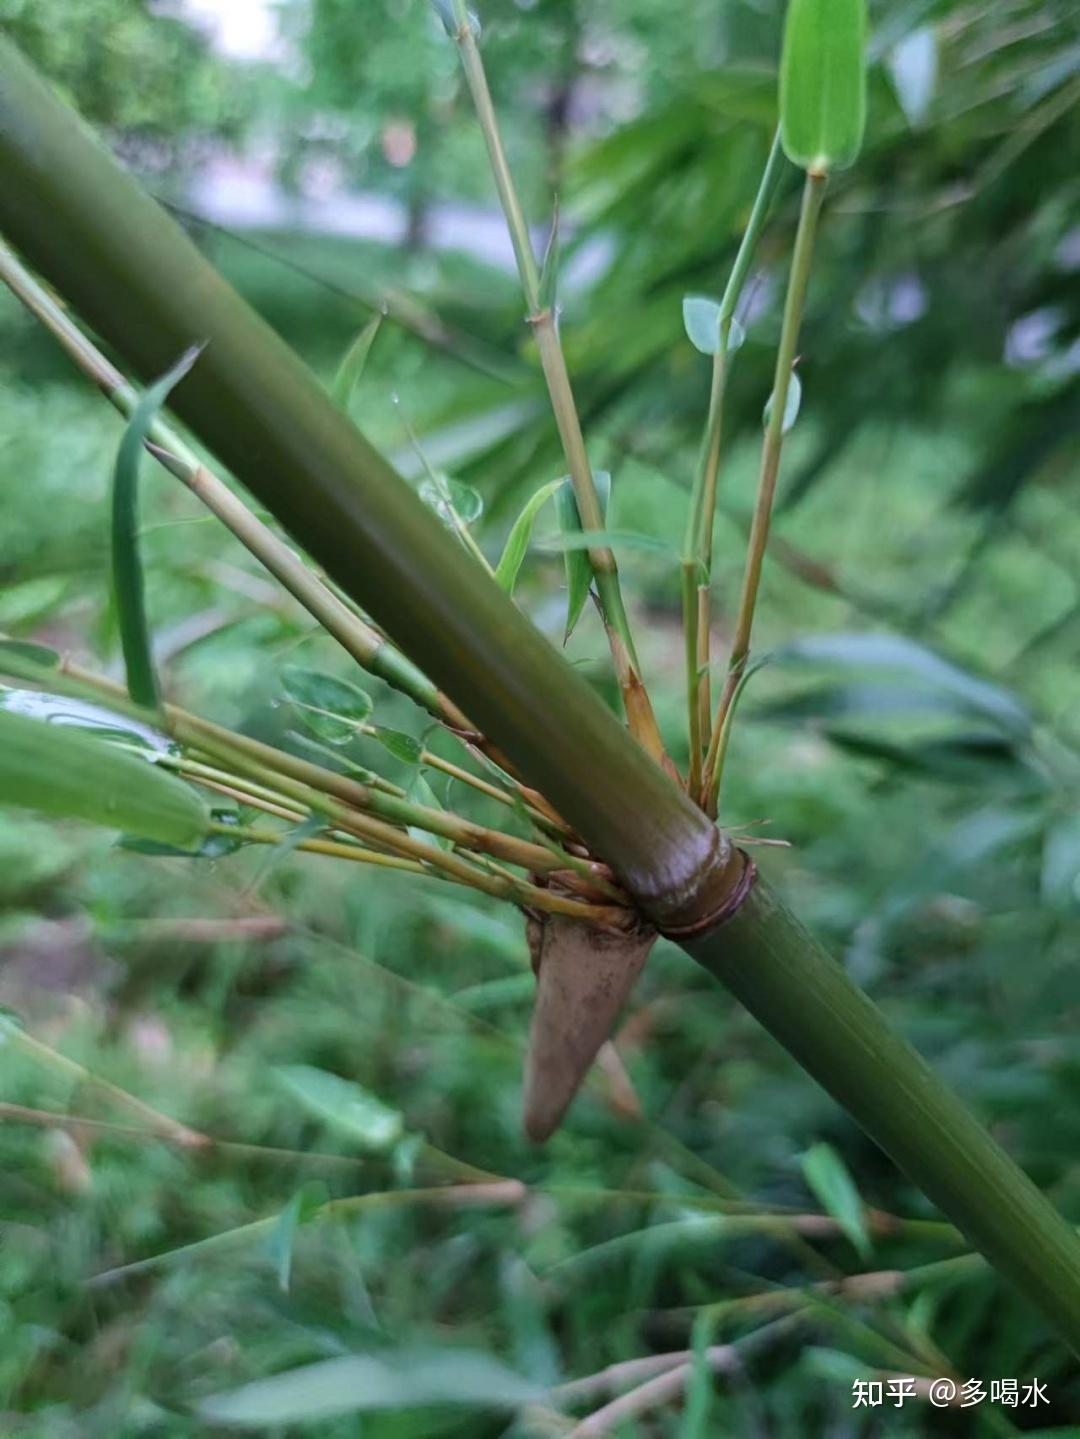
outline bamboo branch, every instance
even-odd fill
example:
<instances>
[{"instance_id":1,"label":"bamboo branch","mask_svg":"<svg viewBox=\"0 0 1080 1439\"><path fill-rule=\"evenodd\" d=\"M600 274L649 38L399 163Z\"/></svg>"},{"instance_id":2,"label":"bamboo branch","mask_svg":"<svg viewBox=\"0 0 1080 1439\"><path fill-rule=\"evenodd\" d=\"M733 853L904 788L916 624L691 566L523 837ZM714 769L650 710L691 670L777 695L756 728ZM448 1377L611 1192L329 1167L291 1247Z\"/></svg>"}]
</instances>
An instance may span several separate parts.
<instances>
[{"instance_id":1,"label":"bamboo branch","mask_svg":"<svg viewBox=\"0 0 1080 1439\"><path fill-rule=\"evenodd\" d=\"M209 341L200 362L174 392L173 407L305 548L488 733L616 874L643 911L731 989L1022 1292L1029 1296L1072 1346L1080 1348L1080 1242L1043 1196L761 882L751 888L744 859L649 757L509 599L500 593L372 447L356 431L268 326L259 321L161 211L91 138L6 41L0 41L0 222L15 243L142 375L158 375L193 342ZM743 897L734 917L715 927L734 895Z\"/></svg>"},{"instance_id":2,"label":"bamboo branch","mask_svg":"<svg viewBox=\"0 0 1080 1439\"><path fill-rule=\"evenodd\" d=\"M716 814L716 799L721 773L719 751L727 718L749 656L752 624L767 542L784 437L785 413L812 261L814 240L825 187L825 175L807 172L778 349L771 403L772 407L763 443L759 482L727 675L712 733L703 782L703 799L710 814Z\"/></svg>"},{"instance_id":3,"label":"bamboo branch","mask_svg":"<svg viewBox=\"0 0 1080 1439\"><path fill-rule=\"evenodd\" d=\"M463 0L452 0L456 26L453 35L489 156L494 180L509 232L526 305L574 493L583 531L603 531L605 525L559 335L555 304L542 293L542 278L504 147L474 27ZM609 545L596 545L587 550L630 730L659 764L665 759L664 747L644 684L619 581L617 562Z\"/></svg>"}]
</instances>

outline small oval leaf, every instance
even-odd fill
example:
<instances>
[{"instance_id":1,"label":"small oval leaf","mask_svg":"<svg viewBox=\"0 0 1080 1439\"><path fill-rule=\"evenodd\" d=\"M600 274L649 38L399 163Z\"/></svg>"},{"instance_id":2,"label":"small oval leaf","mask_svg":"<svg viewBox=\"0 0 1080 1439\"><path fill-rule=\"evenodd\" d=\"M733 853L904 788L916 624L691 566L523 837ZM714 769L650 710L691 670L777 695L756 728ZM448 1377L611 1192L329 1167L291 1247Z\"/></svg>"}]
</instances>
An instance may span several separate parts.
<instances>
[{"instance_id":1,"label":"small oval leaf","mask_svg":"<svg viewBox=\"0 0 1080 1439\"><path fill-rule=\"evenodd\" d=\"M318 671L290 666L282 670L282 685L287 698L299 710L305 726L319 738L335 744L344 744L354 737L358 726L370 716L374 704L367 693L349 682Z\"/></svg>"},{"instance_id":2,"label":"small oval leaf","mask_svg":"<svg viewBox=\"0 0 1080 1439\"><path fill-rule=\"evenodd\" d=\"M435 478L427 478L419 485L419 493L422 500L432 508L443 522L452 528L456 528L459 520L464 526L475 522L483 513L483 500L479 492L472 487L440 474Z\"/></svg>"},{"instance_id":3,"label":"small oval leaf","mask_svg":"<svg viewBox=\"0 0 1080 1439\"><path fill-rule=\"evenodd\" d=\"M786 398L781 432L784 436L791 430L797 419L801 407L802 393L801 381L794 370L790 377ZM770 395L763 412L763 427L768 428L772 417L774 396Z\"/></svg>"},{"instance_id":4,"label":"small oval leaf","mask_svg":"<svg viewBox=\"0 0 1080 1439\"><path fill-rule=\"evenodd\" d=\"M390 754L405 764L415 765L420 763L423 753L423 748L420 742L412 736L395 729L377 726L374 736Z\"/></svg>"},{"instance_id":5,"label":"small oval leaf","mask_svg":"<svg viewBox=\"0 0 1080 1439\"><path fill-rule=\"evenodd\" d=\"M720 326L721 310L719 302L702 295L687 295L683 301L683 320L686 333L691 342L702 354L715 355L720 350Z\"/></svg>"},{"instance_id":6,"label":"small oval leaf","mask_svg":"<svg viewBox=\"0 0 1080 1439\"><path fill-rule=\"evenodd\" d=\"M866 77L865 68L866 0L789 0L781 61L780 90L781 137L785 153L796 164L815 174L852 165L861 148L866 116Z\"/></svg>"}]
</instances>

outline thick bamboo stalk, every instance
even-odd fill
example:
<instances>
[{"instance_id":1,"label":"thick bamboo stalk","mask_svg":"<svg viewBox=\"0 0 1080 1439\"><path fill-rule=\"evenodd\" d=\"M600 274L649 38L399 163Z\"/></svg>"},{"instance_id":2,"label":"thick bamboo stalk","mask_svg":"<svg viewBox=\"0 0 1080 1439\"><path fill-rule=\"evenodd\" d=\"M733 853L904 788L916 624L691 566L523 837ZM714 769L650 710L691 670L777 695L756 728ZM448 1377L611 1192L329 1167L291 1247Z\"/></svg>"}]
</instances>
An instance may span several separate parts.
<instances>
[{"instance_id":1,"label":"thick bamboo stalk","mask_svg":"<svg viewBox=\"0 0 1080 1439\"><path fill-rule=\"evenodd\" d=\"M688 948L694 959L717 977L878 1143L916 1185L951 1218L977 1248L1039 1306L1076 1350L1080 1350L1080 1244L1077 1235L914 1049L891 1029L879 1010L793 916L761 880L731 921Z\"/></svg>"},{"instance_id":2,"label":"thick bamboo stalk","mask_svg":"<svg viewBox=\"0 0 1080 1439\"><path fill-rule=\"evenodd\" d=\"M175 407L326 568L485 729L615 870L638 902L661 926L678 931L696 960L721 979L1015 1284L1033 1299L1071 1344L1080 1350L1080 1240L951 1093L763 886L752 888L734 919L695 941L684 932L723 906L746 876L741 857L633 741L591 691L439 525L387 464L340 415L287 347L242 304L151 200L147 199L8 44L0 43L0 224L41 270L144 375L159 374L194 341L209 342L193 373L175 390Z\"/></svg>"},{"instance_id":3,"label":"thick bamboo stalk","mask_svg":"<svg viewBox=\"0 0 1080 1439\"><path fill-rule=\"evenodd\" d=\"M722 905L741 875L741 862L712 825L630 738L615 717L490 578L447 535L436 517L333 405L301 361L217 274L175 223L134 182L7 42L0 43L0 225L29 260L144 377L160 375L192 344L205 344L200 360L174 391L169 404L277 517L337 583L383 624L397 644L469 714L616 871L626 887L661 926L689 927Z\"/></svg>"}]
</instances>

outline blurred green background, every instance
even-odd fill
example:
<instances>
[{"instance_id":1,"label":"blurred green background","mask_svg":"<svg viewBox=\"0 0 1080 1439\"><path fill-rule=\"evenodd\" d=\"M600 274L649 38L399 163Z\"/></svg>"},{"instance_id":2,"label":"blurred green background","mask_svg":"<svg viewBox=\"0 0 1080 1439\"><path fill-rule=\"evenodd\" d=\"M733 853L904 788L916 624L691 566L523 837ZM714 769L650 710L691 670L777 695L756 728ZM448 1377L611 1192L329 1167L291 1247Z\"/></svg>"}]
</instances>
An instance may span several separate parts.
<instances>
[{"instance_id":1,"label":"blurred green background","mask_svg":"<svg viewBox=\"0 0 1080 1439\"><path fill-rule=\"evenodd\" d=\"M335 1436L560 1435L609 1397L599 1385L562 1413L495 1402L509 1371L543 1389L651 1354L733 1343L714 1384L699 1360L685 1402L653 1408L607 1432L633 1437L1080 1433L1076 1369L1038 1317L945 1234L924 1200L748 1018L673 946L658 947L616 1037L623 1066L600 1073L551 1145L535 1151L520 1137L520 1065L532 987L519 915L409 876L367 874L311 856L150 859L87 830L0 812L0 1146L0 1430L45 1438L218 1433L200 1402L254 1380L352 1354L378 1361L386 1408L304 1421L272 1390L256 1432ZM721 819L791 844L754 852L808 921L1069 1217L1080 1220L1080 981L1080 484L1080 12L1069 2L899 0L873 7L869 131L861 163L831 185L801 347L802 411L788 444L756 643L772 660L748 688L730 757ZM358 424L414 477L408 420L434 460L485 497L475 534L492 558L525 497L562 468L456 55L424 0L284 0L274 5L85 0L0 0L0 28L16 38L178 216L217 265L327 380L373 308L389 310L353 407ZM541 244L559 194L565 230L562 330L595 463L613 472L613 526L679 544L710 376L681 330L682 295L721 292L770 141L781 8L774 0L489 0L483 46L513 165ZM108 594L106 494L121 423L7 294L0 296L0 628L118 673L118 639ZM147 465L143 505L151 617L170 692L192 710L282 741L279 670L297 660L349 676L349 664L181 487ZM745 300L716 536L716 653L732 616L799 187L789 173ZM619 556L660 718L674 755L684 762L677 568L667 553L630 547ZM853 1408L852 1381L899 1374L1045 1382L1050 1404ZM565 598L545 518L518 597L558 643ZM146 1122L59 1054L221 1142L197 1151L114 1127ZM610 694L602 632L586 615L569 656ZM472 1204L412 1192L477 1176L523 1181ZM355 1377L298 1387L297 1414L361 1389ZM846 1212L847 1232L802 1233L767 1216ZM423 719L380 690L378 718L419 736ZM324 1094L327 1073L350 1083L351 1120ZM77 1114L103 1127L49 1128L45 1112ZM842 1189L848 1173L867 1209L865 1233ZM324 1198L362 1198L304 1222ZM844 1288L845 1275L905 1275Z\"/></svg>"}]
</instances>

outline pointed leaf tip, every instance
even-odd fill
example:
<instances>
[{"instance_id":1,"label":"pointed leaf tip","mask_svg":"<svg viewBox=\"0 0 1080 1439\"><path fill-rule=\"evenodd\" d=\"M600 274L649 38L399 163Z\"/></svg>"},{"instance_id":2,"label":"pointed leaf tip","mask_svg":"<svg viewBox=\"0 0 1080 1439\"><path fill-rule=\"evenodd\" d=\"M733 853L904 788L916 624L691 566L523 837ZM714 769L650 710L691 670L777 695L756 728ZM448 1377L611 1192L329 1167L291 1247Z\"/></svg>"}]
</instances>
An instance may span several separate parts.
<instances>
[{"instance_id":1,"label":"pointed leaf tip","mask_svg":"<svg viewBox=\"0 0 1080 1439\"><path fill-rule=\"evenodd\" d=\"M147 388L133 408L118 449L113 478L111 527L112 581L128 691L134 702L154 710L160 705L160 688L154 666L145 603L145 584L139 545L138 512L138 476L144 445L158 412L175 385L191 370L203 346L191 346L168 372Z\"/></svg>"}]
</instances>

